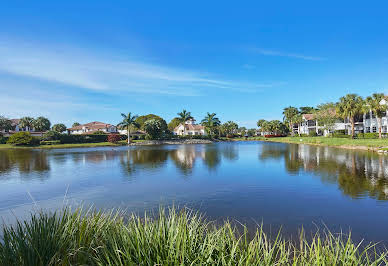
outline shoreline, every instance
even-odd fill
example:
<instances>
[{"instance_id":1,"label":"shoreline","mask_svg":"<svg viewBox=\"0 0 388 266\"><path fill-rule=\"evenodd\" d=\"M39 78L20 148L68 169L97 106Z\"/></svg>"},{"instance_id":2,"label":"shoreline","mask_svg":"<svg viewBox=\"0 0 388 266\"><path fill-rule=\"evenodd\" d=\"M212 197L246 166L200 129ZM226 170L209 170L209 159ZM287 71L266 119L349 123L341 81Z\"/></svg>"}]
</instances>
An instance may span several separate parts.
<instances>
[{"instance_id":1,"label":"shoreline","mask_svg":"<svg viewBox=\"0 0 388 266\"><path fill-rule=\"evenodd\" d=\"M388 153L388 139L358 139L352 139L317 137L285 137L271 138L258 137L251 139L236 139L232 141L252 141L273 142L277 143L300 144L327 147L338 148L342 149L357 150L368 151L380 153Z\"/></svg>"}]
</instances>

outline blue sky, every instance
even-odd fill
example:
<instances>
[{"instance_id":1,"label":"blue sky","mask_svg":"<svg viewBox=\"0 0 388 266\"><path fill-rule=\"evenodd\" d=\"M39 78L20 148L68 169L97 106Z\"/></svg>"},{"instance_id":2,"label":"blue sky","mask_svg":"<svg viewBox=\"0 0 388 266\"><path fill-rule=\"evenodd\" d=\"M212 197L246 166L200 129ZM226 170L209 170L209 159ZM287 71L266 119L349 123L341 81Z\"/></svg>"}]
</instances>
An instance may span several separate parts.
<instances>
[{"instance_id":1,"label":"blue sky","mask_svg":"<svg viewBox=\"0 0 388 266\"><path fill-rule=\"evenodd\" d=\"M14 1L2 1L0 10L0 113L11 118L29 115L49 117L54 123L61 122L70 125L75 122L103 121L113 123L119 122L121 112L132 112L138 115L152 113L160 115L168 121L183 109L187 109L200 121L207 112L215 112L222 121L235 120L242 126L253 127L258 119L282 119L281 111L284 106L314 106L322 102L333 101L350 92L366 96L374 92L388 92L388 3L383 1L325 1L321 3L314 1L283 1L252 2L234 1L110 1Z\"/></svg>"}]
</instances>

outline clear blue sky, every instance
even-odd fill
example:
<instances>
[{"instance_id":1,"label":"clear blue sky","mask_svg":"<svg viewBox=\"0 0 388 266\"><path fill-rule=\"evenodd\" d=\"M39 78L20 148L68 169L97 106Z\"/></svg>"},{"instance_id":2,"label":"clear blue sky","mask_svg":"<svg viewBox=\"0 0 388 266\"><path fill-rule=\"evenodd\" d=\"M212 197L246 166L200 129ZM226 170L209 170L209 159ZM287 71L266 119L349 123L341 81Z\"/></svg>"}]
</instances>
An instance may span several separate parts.
<instances>
[{"instance_id":1,"label":"clear blue sky","mask_svg":"<svg viewBox=\"0 0 388 266\"><path fill-rule=\"evenodd\" d=\"M314 106L322 102L335 101L341 96L350 92L366 96L374 92L388 93L388 3L384 1L283 1L190 1L33 1L13 1L2 1L0 8L0 113L12 118L29 115L49 117L54 123L63 122L70 126L74 122L103 121L113 123L119 122L121 112L132 112L138 115L152 113L160 115L168 121L184 108L191 112L199 121L208 112L216 112L222 121L235 120L242 126L253 127L258 119L281 119L281 109L286 106Z\"/></svg>"}]
</instances>

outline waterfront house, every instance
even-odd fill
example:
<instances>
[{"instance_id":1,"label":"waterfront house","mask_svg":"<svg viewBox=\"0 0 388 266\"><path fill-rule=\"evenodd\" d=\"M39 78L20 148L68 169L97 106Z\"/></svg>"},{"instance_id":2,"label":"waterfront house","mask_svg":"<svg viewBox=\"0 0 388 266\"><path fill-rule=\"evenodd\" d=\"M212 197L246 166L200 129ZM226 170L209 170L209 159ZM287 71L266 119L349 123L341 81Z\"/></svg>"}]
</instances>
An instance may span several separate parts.
<instances>
[{"instance_id":1,"label":"waterfront house","mask_svg":"<svg viewBox=\"0 0 388 266\"><path fill-rule=\"evenodd\" d=\"M181 135L179 136L188 135L206 135L205 127L201 125L195 123L196 120L192 118L185 122L185 124L179 124L173 131L174 135Z\"/></svg>"},{"instance_id":2,"label":"waterfront house","mask_svg":"<svg viewBox=\"0 0 388 266\"><path fill-rule=\"evenodd\" d=\"M70 128L67 129L68 134L80 135L81 134L92 134L99 131L109 134L110 133L117 133L117 127L113 125L101 122L95 121L85 124L84 124Z\"/></svg>"},{"instance_id":3,"label":"waterfront house","mask_svg":"<svg viewBox=\"0 0 388 266\"><path fill-rule=\"evenodd\" d=\"M363 115L364 125L364 132L367 133L375 133L379 132L379 124L375 114L371 111ZM388 133L388 119L387 112L386 110L383 114L381 121L381 125L382 133ZM387 107L386 109L388 110L388 96L385 97L385 98L380 101L380 105L383 105Z\"/></svg>"},{"instance_id":4,"label":"waterfront house","mask_svg":"<svg viewBox=\"0 0 388 266\"><path fill-rule=\"evenodd\" d=\"M24 127L24 128L20 126L20 119L10 119L12 123L12 129L7 131L4 130L0 131L0 132L3 136L8 137L18 132L29 132L32 136L41 137L45 132L36 131L34 128Z\"/></svg>"}]
</instances>

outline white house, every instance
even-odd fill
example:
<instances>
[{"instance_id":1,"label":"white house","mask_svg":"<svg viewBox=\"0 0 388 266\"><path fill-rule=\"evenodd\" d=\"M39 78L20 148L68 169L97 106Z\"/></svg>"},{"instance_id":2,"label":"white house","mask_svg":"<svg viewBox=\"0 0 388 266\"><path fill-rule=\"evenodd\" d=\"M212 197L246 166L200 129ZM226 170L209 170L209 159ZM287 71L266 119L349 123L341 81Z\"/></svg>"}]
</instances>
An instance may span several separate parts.
<instances>
[{"instance_id":1,"label":"white house","mask_svg":"<svg viewBox=\"0 0 388 266\"><path fill-rule=\"evenodd\" d=\"M334 131L343 130L349 134L351 133L351 127L349 122L345 120L339 119L338 120L333 126L332 130L329 130L325 129L324 125L319 125L318 121L315 116L314 114L306 114L302 115L302 117L303 121L299 124L294 124L293 129L294 133L299 134L305 134L307 135L314 131L317 135L327 135L334 132ZM356 131L359 130L359 126L358 122L356 122Z\"/></svg>"},{"instance_id":2,"label":"white house","mask_svg":"<svg viewBox=\"0 0 388 266\"><path fill-rule=\"evenodd\" d=\"M83 134L92 134L98 131L100 131L108 134L109 133L117 133L117 127L113 125L101 122L95 121L96 122L92 122L85 124L81 125L70 128L67 129L69 135L70 134L78 135Z\"/></svg>"},{"instance_id":3,"label":"white house","mask_svg":"<svg viewBox=\"0 0 388 266\"><path fill-rule=\"evenodd\" d=\"M374 133L379 132L379 124L377 119L375 115L371 111L368 113L364 114L363 118L364 122L364 132L367 133ZM382 133L388 133L388 121L387 110L383 115L381 121L381 125ZM380 104L386 106L388 110L388 97L386 97L380 101Z\"/></svg>"},{"instance_id":4,"label":"white house","mask_svg":"<svg viewBox=\"0 0 388 266\"><path fill-rule=\"evenodd\" d=\"M12 123L12 129L8 131L3 130L1 131L0 132L3 136L8 137L15 133L20 132L28 132L33 136L37 136L37 137L41 136L46 132L41 132L37 131L33 128L29 128L29 127L22 128L20 125L20 119L10 119Z\"/></svg>"},{"instance_id":5,"label":"white house","mask_svg":"<svg viewBox=\"0 0 388 266\"><path fill-rule=\"evenodd\" d=\"M195 124L196 119L191 119L187 121L186 121L184 125L182 123L177 126L173 131L174 135L206 135L205 127L201 125L197 124Z\"/></svg>"}]
</instances>

